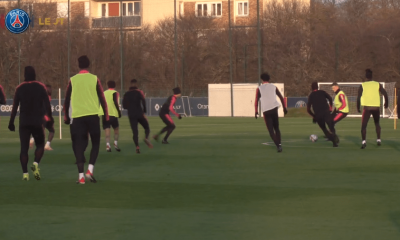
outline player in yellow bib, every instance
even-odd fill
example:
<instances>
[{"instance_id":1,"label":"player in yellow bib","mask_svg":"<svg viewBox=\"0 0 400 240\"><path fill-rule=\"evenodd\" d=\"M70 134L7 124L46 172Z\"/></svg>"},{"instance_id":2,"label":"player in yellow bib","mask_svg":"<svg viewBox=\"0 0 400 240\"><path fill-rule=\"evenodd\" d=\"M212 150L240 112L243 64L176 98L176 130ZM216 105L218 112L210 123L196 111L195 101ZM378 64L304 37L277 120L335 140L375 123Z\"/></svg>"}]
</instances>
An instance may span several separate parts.
<instances>
[{"instance_id":1,"label":"player in yellow bib","mask_svg":"<svg viewBox=\"0 0 400 240\"><path fill-rule=\"evenodd\" d=\"M375 124L377 136L377 145L380 146L381 144L381 128L379 123L380 117L380 111L381 101L380 94L384 95L384 107L388 109L388 96L385 90L379 82L373 81L372 78L373 73L370 69L366 69L366 81L360 86L358 94L357 102L357 106L358 112L362 112L360 106L363 106L362 119L362 125L361 129L362 137L362 145L361 149L366 149L366 130L369 119L372 113Z\"/></svg>"},{"instance_id":2,"label":"player in yellow bib","mask_svg":"<svg viewBox=\"0 0 400 240\"><path fill-rule=\"evenodd\" d=\"M335 108L332 114L334 119L334 124L335 124L343 119L348 115L349 111L349 106L347 97L344 92L340 89L339 85L335 82L332 85L332 91L336 94L334 100L334 104Z\"/></svg>"},{"instance_id":3,"label":"player in yellow bib","mask_svg":"<svg viewBox=\"0 0 400 240\"><path fill-rule=\"evenodd\" d=\"M101 83L97 76L92 74L87 70L90 65L90 61L87 56L82 56L78 58L80 72L71 78L67 88L64 104L64 120L65 124L70 124L70 129L73 148L79 173L78 184L85 184L85 175L91 182L96 183L96 181L93 175L94 168L99 152L101 135L99 113L99 107L101 104L107 122L109 119L108 110ZM89 133L92 144L88 169L84 176L84 164L86 160L84 153L88 144L88 133ZM72 110L70 117L68 113L70 106ZM71 118L73 119L71 124Z\"/></svg>"},{"instance_id":4,"label":"player in yellow bib","mask_svg":"<svg viewBox=\"0 0 400 240\"><path fill-rule=\"evenodd\" d=\"M114 147L116 151L121 152L120 148L118 147L119 129L119 125L118 118L121 118L121 114L119 106L119 93L115 89L116 85L115 81L107 81L108 90L104 91L104 95L107 103L109 116L109 121L106 121L105 117L103 114L103 110L100 105L100 113L103 117L103 130L105 130L106 146L106 151L111 153L110 138L110 128L112 127L114 130Z\"/></svg>"}]
</instances>

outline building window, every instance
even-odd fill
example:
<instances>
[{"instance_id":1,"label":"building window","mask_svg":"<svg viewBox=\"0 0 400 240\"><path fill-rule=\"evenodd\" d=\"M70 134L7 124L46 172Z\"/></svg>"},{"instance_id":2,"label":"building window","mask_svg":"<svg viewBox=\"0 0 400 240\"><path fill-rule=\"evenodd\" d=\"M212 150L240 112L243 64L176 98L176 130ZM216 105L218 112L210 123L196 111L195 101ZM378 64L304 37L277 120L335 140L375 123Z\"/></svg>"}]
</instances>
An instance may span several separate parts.
<instances>
[{"instance_id":1,"label":"building window","mask_svg":"<svg viewBox=\"0 0 400 240\"><path fill-rule=\"evenodd\" d=\"M101 9L102 13L101 15L102 17L106 17L107 15L107 4L100 4L102 5Z\"/></svg>"},{"instance_id":2,"label":"building window","mask_svg":"<svg viewBox=\"0 0 400 240\"><path fill-rule=\"evenodd\" d=\"M184 16L184 3L182 2L180 2L179 7L179 16L182 17Z\"/></svg>"},{"instance_id":3,"label":"building window","mask_svg":"<svg viewBox=\"0 0 400 240\"><path fill-rule=\"evenodd\" d=\"M84 4L85 10L85 14L84 12L85 16L85 17L89 17L90 13L90 4L89 6L90 3L89 2L85 2Z\"/></svg>"},{"instance_id":4,"label":"building window","mask_svg":"<svg viewBox=\"0 0 400 240\"><path fill-rule=\"evenodd\" d=\"M140 2L123 2L122 5L122 16L139 16L141 15ZM116 16L120 16L120 7L119 3L102 3L101 6L101 16L103 17Z\"/></svg>"},{"instance_id":5,"label":"building window","mask_svg":"<svg viewBox=\"0 0 400 240\"><path fill-rule=\"evenodd\" d=\"M209 17L207 16L214 17L221 17L222 15L222 3L197 3L196 6L196 15L199 17Z\"/></svg>"},{"instance_id":6,"label":"building window","mask_svg":"<svg viewBox=\"0 0 400 240\"><path fill-rule=\"evenodd\" d=\"M249 13L248 8L248 2L238 2L237 15L240 16L248 16Z\"/></svg>"},{"instance_id":7,"label":"building window","mask_svg":"<svg viewBox=\"0 0 400 240\"><path fill-rule=\"evenodd\" d=\"M63 2L61 3L57 3L57 14L58 18L67 18L68 16L68 2Z\"/></svg>"}]
</instances>

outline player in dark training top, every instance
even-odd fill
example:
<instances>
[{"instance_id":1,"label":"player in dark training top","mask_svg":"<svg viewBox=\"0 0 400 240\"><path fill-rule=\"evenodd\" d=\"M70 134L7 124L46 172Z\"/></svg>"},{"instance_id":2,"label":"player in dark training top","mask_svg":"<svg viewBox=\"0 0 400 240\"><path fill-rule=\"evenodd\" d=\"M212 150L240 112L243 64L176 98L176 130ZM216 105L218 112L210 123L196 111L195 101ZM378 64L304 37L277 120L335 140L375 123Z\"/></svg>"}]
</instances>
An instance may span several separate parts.
<instances>
[{"instance_id":1,"label":"player in dark training top","mask_svg":"<svg viewBox=\"0 0 400 240\"><path fill-rule=\"evenodd\" d=\"M0 85L0 104L6 104L6 98L3 87Z\"/></svg>"},{"instance_id":2,"label":"player in dark training top","mask_svg":"<svg viewBox=\"0 0 400 240\"><path fill-rule=\"evenodd\" d=\"M51 147L51 142L54 137L55 130L54 129L54 121L52 124L48 115L45 115L43 122L43 127L49 131L48 138L48 140L45 146L45 150L47 151L51 151L53 150ZM45 85L49 100L49 102L51 102L52 86L48 84ZM30 148L33 148L34 144L34 138L32 137L30 141Z\"/></svg>"},{"instance_id":3,"label":"player in dark training top","mask_svg":"<svg viewBox=\"0 0 400 240\"><path fill-rule=\"evenodd\" d=\"M384 95L384 107L388 109L388 97L387 93L380 83L372 80L373 73L370 69L366 69L366 81L362 83L359 89L357 101L357 106L358 112L362 112L360 106L363 106L362 121L361 131L362 135L362 144L361 149L366 149L366 131L367 125L371 115L373 116L375 124L377 137L377 145L380 146L381 144L381 128L379 123L380 117L380 111L381 101L380 94Z\"/></svg>"},{"instance_id":4,"label":"player in dark training top","mask_svg":"<svg viewBox=\"0 0 400 240\"><path fill-rule=\"evenodd\" d=\"M137 79L131 80L131 85L128 92L125 93L123 99L123 108L128 110L128 115L133 134L133 140L136 147L136 153L140 153L140 149L138 141L138 124L142 125L145 130L145 137L144 141L148 147L153 148L153 146L148 139L150 132L149 124L147 119L145 115L146 111L146 106L145 97L143 93L137 86Z\"/></svg>"},{"instance_id":5,"label":"player in dark training top","mask_svg":"<svg viewBox=\"0 0 400 240\"><path fill-rule=\"evenodd\" d=\"M159 113L159 115L162 120L166 125L160 132L159 134L153 136L153 137L157 142L159 137L163 133L167 132L162 142L164 144L169 144L167 140L168 140L168 138L175 128L175 125L172 119L169 114L169 112L171 112L180 119L183 117L179 114L175 112L174 108L173 108L177 98L181 97L181 91L179 87L173 89L173 91L174 95L170 96L167 100L163 105Z\"/></svg>"},{"instance_id":6,"label":"player in dark training top","mask_svg":"<svg viewBox=\"0 0 400 240\"><path fill-rule=\"evenodd\" d=\"M32 135L36 144L35 159L31 168L36 179L40 180L40 175L38 166L43 156L45 139L43 128L43 119L46 114L49 118L49 124L55 124L52 116L51 107L45 86L36 80L36 76L34 68L28 65L25 69L25 80L16 88L13 105L9 125L8 127L10 131L15 131L15 127L14 122L18 107L20 107L19 133L21 146L20 160L23 172L23 180L29 181L29 175L27 167L28 163L28 156L30 137Z\"/></svg>"},{"instance_id":7,"label":"player in dark training top","mask_svg":"<svg viewBox=\"0 0 400 240\"><path fill-rule=\"evenodd\" d=\"M255 117L257 120L258 112L258 105L260 101L264 119L265 122L270 135L276 146L278 152L282 152L281 139L281 135L279 127L279 122L278 109L280 105L276 98L279 97L285 114L288 112L284 104L283 96L275 85L269 83L270 77L268 73L263 73L260 77L264 83L258 87L256 91L255 106Z\"/></svg>"},{"instance_id":8,"label":"player in dark training top","mask_svg":"<svg viewBox=\"0 0 400 240\"><path fill-rule=\"evenodd\" d=\"M312 91L308 98L307 108L307 112L311 115L313 119L313 123L317 123L329 140L333 142L333 147L338 147L339 140L336 134L334 126L334 122L331 113L332 99L329 94L322 90L318 90L318 82L313 82L311 86ZM327 130L326 125L328 125L329 131Z\"/></svg>"}]
</instances>

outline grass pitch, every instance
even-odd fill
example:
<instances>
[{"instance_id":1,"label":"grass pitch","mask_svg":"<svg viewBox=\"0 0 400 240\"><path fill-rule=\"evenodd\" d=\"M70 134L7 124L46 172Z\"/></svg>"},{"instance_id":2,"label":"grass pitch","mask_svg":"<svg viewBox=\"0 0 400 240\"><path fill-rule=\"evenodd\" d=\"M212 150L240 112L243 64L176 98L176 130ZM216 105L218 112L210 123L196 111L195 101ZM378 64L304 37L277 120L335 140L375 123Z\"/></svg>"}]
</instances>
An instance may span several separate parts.
<instances>
[{"instance_id":1,"label":"grass pitch","mask_svg":"<svg viewBox=\"0 0 400 240\"><path fill-rule=\"evenodd\" d=\"M125 116L121 121L120 145L122 152L106 153L104 139L95 169L96 184L76 185L77 171L69 137L69 129L63 125L63 140L59 140L57 133L53 144L54 152L46 152L40 166L42 180L36 181L30 172L30 182L23 182L19 158L19 144L18 133L12 133L7 130L8 118L1 118L0 203L0 240L43 239L56 240L60 239L113 240L139 239L204 240L266 240L335 240L340 239L387 240L400 238L400 171L398 130L393 130L393 120L382 119L382 147L376 147L373 120L369 123L367 149L361 151L360 119L345 119L336 126L341 141L339 148L333 149L331 143L323 141L321 132L310 118L285 118L280 120L284 153L277 153L275 147L261 144L271 141L262 119L246 118L187 118L175 120L177 127L170 139L170 145L155 144L154 149L149 149L141 142L142 154L137 155L132 141L132 134ZM159 131L163 125L159 118L149 118L152 133ZM307 139L310 134L317 134L320 138L315 144ZM140 140L144 130L140 129Z\"/></svg>"}]
</instances>

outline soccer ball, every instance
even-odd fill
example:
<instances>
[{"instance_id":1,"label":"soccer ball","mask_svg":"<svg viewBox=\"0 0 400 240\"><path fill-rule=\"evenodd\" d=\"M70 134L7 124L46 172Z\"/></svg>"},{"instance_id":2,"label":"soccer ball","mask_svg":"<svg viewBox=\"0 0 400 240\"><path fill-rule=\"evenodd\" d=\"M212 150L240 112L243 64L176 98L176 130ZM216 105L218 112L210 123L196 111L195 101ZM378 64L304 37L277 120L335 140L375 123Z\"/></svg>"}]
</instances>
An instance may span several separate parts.
<instances>
[{"instance_id":1,"label":"soccer ball","mask_svg":"<svg viewBox=\"0 0 400 240\"><path fill-rule=\"evenodd\" d=\"M311 136L310 134L310 139L312 142L316 142L318 138L316 135L312 134Z\"/></svg>"}]
</instances>

